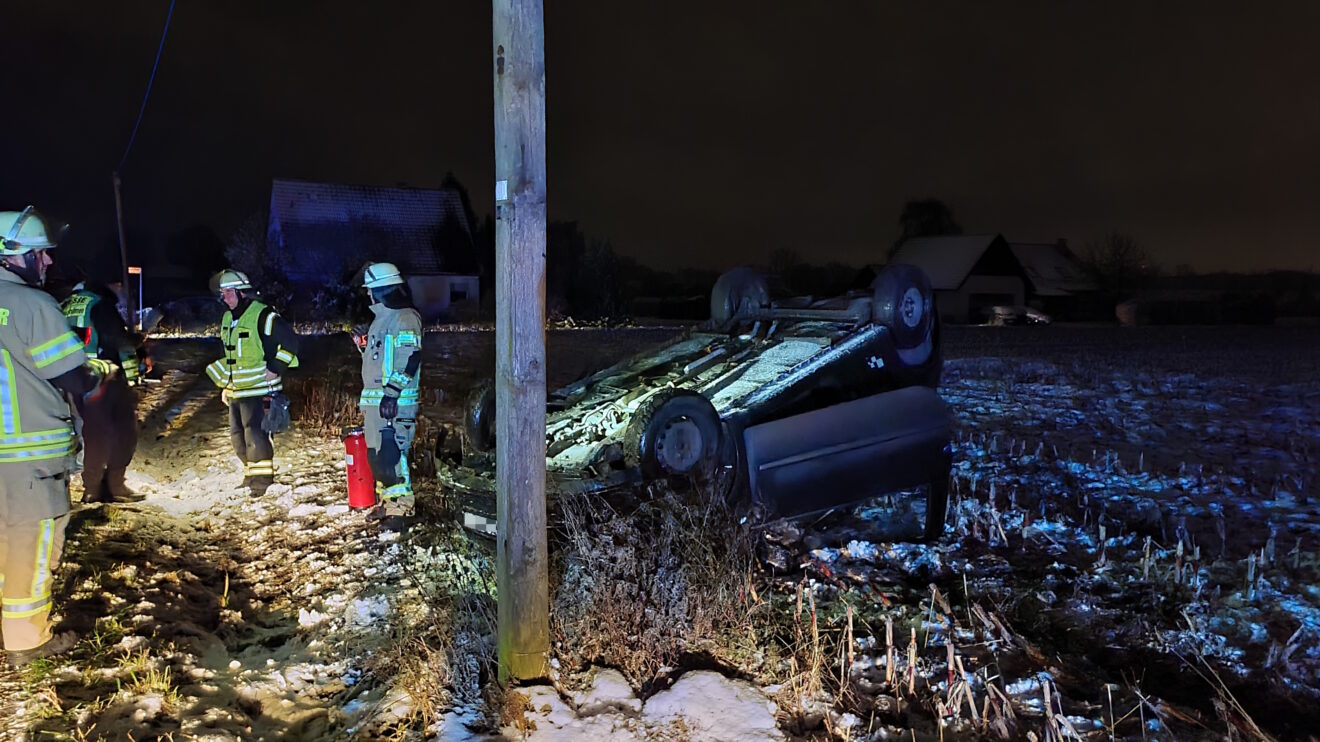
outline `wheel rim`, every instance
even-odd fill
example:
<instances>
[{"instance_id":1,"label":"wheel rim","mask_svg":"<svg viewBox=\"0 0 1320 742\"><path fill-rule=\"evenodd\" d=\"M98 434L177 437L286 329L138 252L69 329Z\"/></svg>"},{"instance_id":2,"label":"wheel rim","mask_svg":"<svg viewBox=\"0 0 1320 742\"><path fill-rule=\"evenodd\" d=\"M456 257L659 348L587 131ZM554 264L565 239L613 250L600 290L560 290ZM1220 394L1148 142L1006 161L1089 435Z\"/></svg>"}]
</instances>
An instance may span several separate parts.
<instances>
[{"instance_id":1,"label":"wheel rim","mask_svg":"<svg viewBox=\"0 0 1320 742\"><path fill-rule=\"evenodd\" d=\"M923 317L925 309L925 302L920 290L916 287L910 287L904 292L899 305L899 314L903 323L909 328L916 328Z\"/></svg>"},{"instance_id":2,"label":"wheel rim","mask_svg":"<svg viewBox=\"0 0 1320 742\"><path fill-rule=\"evenodd\" d=\"M700 428L691 418L683 417L666 424L657 439L655 449L657 461L663 469L671 473L680 474L690 472L704 456L704 440Z\"/></svg>"}]
</instances>

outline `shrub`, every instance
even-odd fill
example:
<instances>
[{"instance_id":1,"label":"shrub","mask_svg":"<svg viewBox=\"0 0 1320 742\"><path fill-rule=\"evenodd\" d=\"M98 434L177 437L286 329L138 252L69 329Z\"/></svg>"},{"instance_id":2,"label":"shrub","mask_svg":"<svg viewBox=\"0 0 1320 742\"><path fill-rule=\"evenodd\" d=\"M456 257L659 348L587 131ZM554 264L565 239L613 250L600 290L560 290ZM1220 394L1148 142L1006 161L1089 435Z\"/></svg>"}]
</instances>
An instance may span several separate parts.
<instances>
[{"instance_id":1,"label":"shrub","mask_svg":"<svg viewBox=\"0 0 1320 742\"><path fill-rule=\"evenodd\" d=\"M312 378L294 377L284 378L284 388L291 401L291 414L305 428L326 435L339 436L342 427L360 424L357 387L344 374Z\"/></svg>"}]
</instances>

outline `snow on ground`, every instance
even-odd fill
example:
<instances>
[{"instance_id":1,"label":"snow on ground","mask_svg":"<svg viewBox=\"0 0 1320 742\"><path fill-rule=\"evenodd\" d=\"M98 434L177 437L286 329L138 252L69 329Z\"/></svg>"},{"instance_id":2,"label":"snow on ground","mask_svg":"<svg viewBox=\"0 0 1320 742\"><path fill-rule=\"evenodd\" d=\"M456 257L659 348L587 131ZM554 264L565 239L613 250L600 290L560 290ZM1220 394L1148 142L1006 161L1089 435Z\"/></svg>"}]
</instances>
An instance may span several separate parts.
<instances>
[{"instance_id":1,"label":"snow on ground","mask_svg":"<svg viewBox=\"0 0 1320 742\"><path fill-rule=\"evenodd\" d=\"M483 704L479 661L434 676L444 693L418 697L380 665L404 657L396 640L431 618L438 591L459 589L488 600L489 558L438 522L400 539L380 535L361 513L346 509L340 442L300 428L278 438L280 485L258 498L243 490L216 393L196 374L214 345L184 340L160 347L165 379L142 390L143 437L129 483L147 497L141 504L77 508L57 592L61 627L80 636L73 652L20 673L0 672L0 737L260 739L372 739L409 729L413 738L646 739L776 739L796 735L860 739L1077 737L1099 739L1259 737L1251 719L1282 740L1320 727L1320 573L1315 456L1320 447L1320 381L1315 338L1261 329L1132 332L1054 328L951 329L946 333L944 395L958 422L948 538L931 546L904 542L923 510L900 499L758 529L761 561L748 608L761 646L753 660L722 673L668 667L666 682L646 689L612 670L571 668L493 711ZM487 373L490 333L446 333L428 340L427 379L448 393L431 397L426 413L442 423L457 420L462 388ZM552 333L552 383L565 383L602 360L590 352L607 346L617 355L663 338L659 330ZM458 637L458 655L488 653L490 637Z\"/></svg>"},{"instance_id":2,"label":"snow on ground","mask_svg":"<svg viewBox=\"0 0 1320 742\"><path fill-rule=\"evenodd\" d=\"M425 618L438 581L453 582L456 575L490 575L489 557L456 534L451 522L416 530L406 538L381 533L359 512L347 508L341 442L297 428L276 438L278 483L260 497L242 487L242 467L230 448L226 414L213 387L197 372L213 350L209 344L184 342L163 347L157 362L173 365L160 382L139 389L142 435L128 484L146 499L134 504L75 506L57 591L57 630L75 632L80 641L73 651L18 672L0 671L1 737L18 739L70 734L91 739L147 739L176 735L195 740L376 738L420 713L407 689L373 675L375 654L397 651L396 638ZM447 740L485 737L491 726L470 689L457 688L450 694L457 706L432 727ZM613 712L594 701L585 715L600 721ZM606 693L631 693L624 682Z\"/></svg>"},{"instance_id":3,"label":"snow on ground","mask_svg":"<svg viewBox=\"0 0 1320 742\"><path fill-rule=\"evenodd\" d=\"M1030 729L1070 726L1080 734L1170 734L1178 738L1260 737L1251 719L1279 738L1293 738L1320 724L1314 709L1320 693L1320 597L1317 553L1315 452L1320 449L1320 358L1314 353L1281 369L1267 360L1295 357L1297 337L1267 328L1190 328L1172 344L1169 329L1123 335L1129 354L1078 341L1112 330L1003 333L968 328L947 337L943 394L958 422L950 511L950 537L932 546L885 543L903 510L880 503L804 524L780 524L767 531L765 563L783 573L777 595L800 589L813 597L830 634L855 633L855 655L843 686L864 694L851 708L877 714L881 738L932 723L896 710L904 700L921 702L946 734L981 732L1012 739ZM843 618L850 607L862 629Z\"/></svg>"},{"instance_id":4,"label":"snow on ground","mask_svg":"<svg viewBox=\"0 0 1320 742\"><path fill-rule=\"evenodd\" d=\"M506 737L536 742L571 739L629 742L640 740L690 740L694 742L760 742L786 739L777 726L776 705L759 689L745 681L733 680L711 671L695 671L684 674L670 688L657 692L644 702L635 697L622 675L613 670L599 670L588 688L566 699L552 686L533 686L513 691L524 699L520 704L526 710L502 730Z\"/></svg>"}]
</instances>

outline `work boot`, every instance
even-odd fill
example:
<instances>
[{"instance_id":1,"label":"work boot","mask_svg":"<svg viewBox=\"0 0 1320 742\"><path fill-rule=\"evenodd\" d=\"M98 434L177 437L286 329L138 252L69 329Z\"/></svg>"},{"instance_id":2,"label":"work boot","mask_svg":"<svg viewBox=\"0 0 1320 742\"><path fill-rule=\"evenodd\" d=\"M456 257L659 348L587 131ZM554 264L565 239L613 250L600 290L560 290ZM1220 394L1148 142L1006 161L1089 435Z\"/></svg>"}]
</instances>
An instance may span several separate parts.
<instances>
[{"instance_id":1,"label":"work boot","mask_svg":"<svg viewBox=\"0 0 1320 742\"><path fill-rule=\"evenodd\" d=\"M34 648L25 650L10 650L5 652L7 661L12 669L19 670L35 660L55 656L71 650L77 643L77 638L73 631L59 633L55 635L45 643Z\"/></svg>"},{"instance_id":2,"label":"work boot","mask_svg":"<svg viewBox=\"0 0 1320 742\"><path fill-rule=\"evenodd\" d=\"M111 494L103 481L91 481L84 479L84 490L82 498L82 502L86 504L105 503L111 502Z\"/></svg>"},{"instance_id":3,"label":"work boot","mask_svg":"<svg viewBox=\"0 0 1320 742\"><path fill-rule=\"evenodd\" d=\"M384 499L379 507L380 512L378 526L380 530L401 533L406 529L407 522L411 519L414 514L415 498L412 494L394 498Z\"/></svg>"},{"instance_id":4,"label":"work boot","mask_svg":"<svg viewBox=\"0 0 1320 742\"><path fill-rule=\"evenodd\" d=\"M274 480L273 476L260 475L245 477L244 486L250 488L252 496L260 496L265 494L268 488L274 484Z\"/></svg>"},{"instance_id":5,"label":"work boot","mask_svg":"<svg viewBox=\"0 0 1320 742\"><path fill-rule=\"evenodd\" d=\"M125 482L126 468L108 469L105 478L103 491L109 492L107 501L125 503L139 502L145 499L145 496L139 494L130 489Z\"/></svg>"}]
</instances>

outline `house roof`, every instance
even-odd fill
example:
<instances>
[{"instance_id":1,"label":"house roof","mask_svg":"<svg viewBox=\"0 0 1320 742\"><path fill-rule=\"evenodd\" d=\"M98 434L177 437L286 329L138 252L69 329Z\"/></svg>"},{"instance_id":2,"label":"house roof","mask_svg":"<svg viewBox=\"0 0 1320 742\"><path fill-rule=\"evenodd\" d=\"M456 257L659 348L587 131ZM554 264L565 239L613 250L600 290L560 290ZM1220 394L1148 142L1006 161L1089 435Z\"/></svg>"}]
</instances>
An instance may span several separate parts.
<instances>
[{"instance_id":1,"label":"house roof","mask_svg":"<svg viewBox=\"0 0 1320 742\"><path fill-rule=\"evenodd\" d=\"M436 189L356 185L277 179L272 182L270 209L269 245L290 277L315 277L358 267L368 260L389 260L407 274L427 274L470 269L467 265L446 265L446 251L457 249L471 255L472 237L459 190L451 188Z\"/></svg>"},{"instance_id":2,"label":"house roof","mask_svg":"<svg viewBox=\"0 0 1320 742\"><path fill-rule=\"evenodd\" d=\"M1076 292L1096 290L1094 282L1065 246L1055 243L1011 243L1010 248L1023 267L1037 295L1046 296L1065 296Z\"/></svg>"},{"instance_id":3,"label":"house roof","mask_svg":"<svg viewBox=\"0 0 1320 742\"><path fill-rule=\"evenodd\" d=\"M922 237L911 238L903 242L890 261L891 264L910 264L920 267L928 275L934 290L957 290L970 273L975 264L996 239L1001 237L997 234Z\"/></svg>"}]
</instances>

